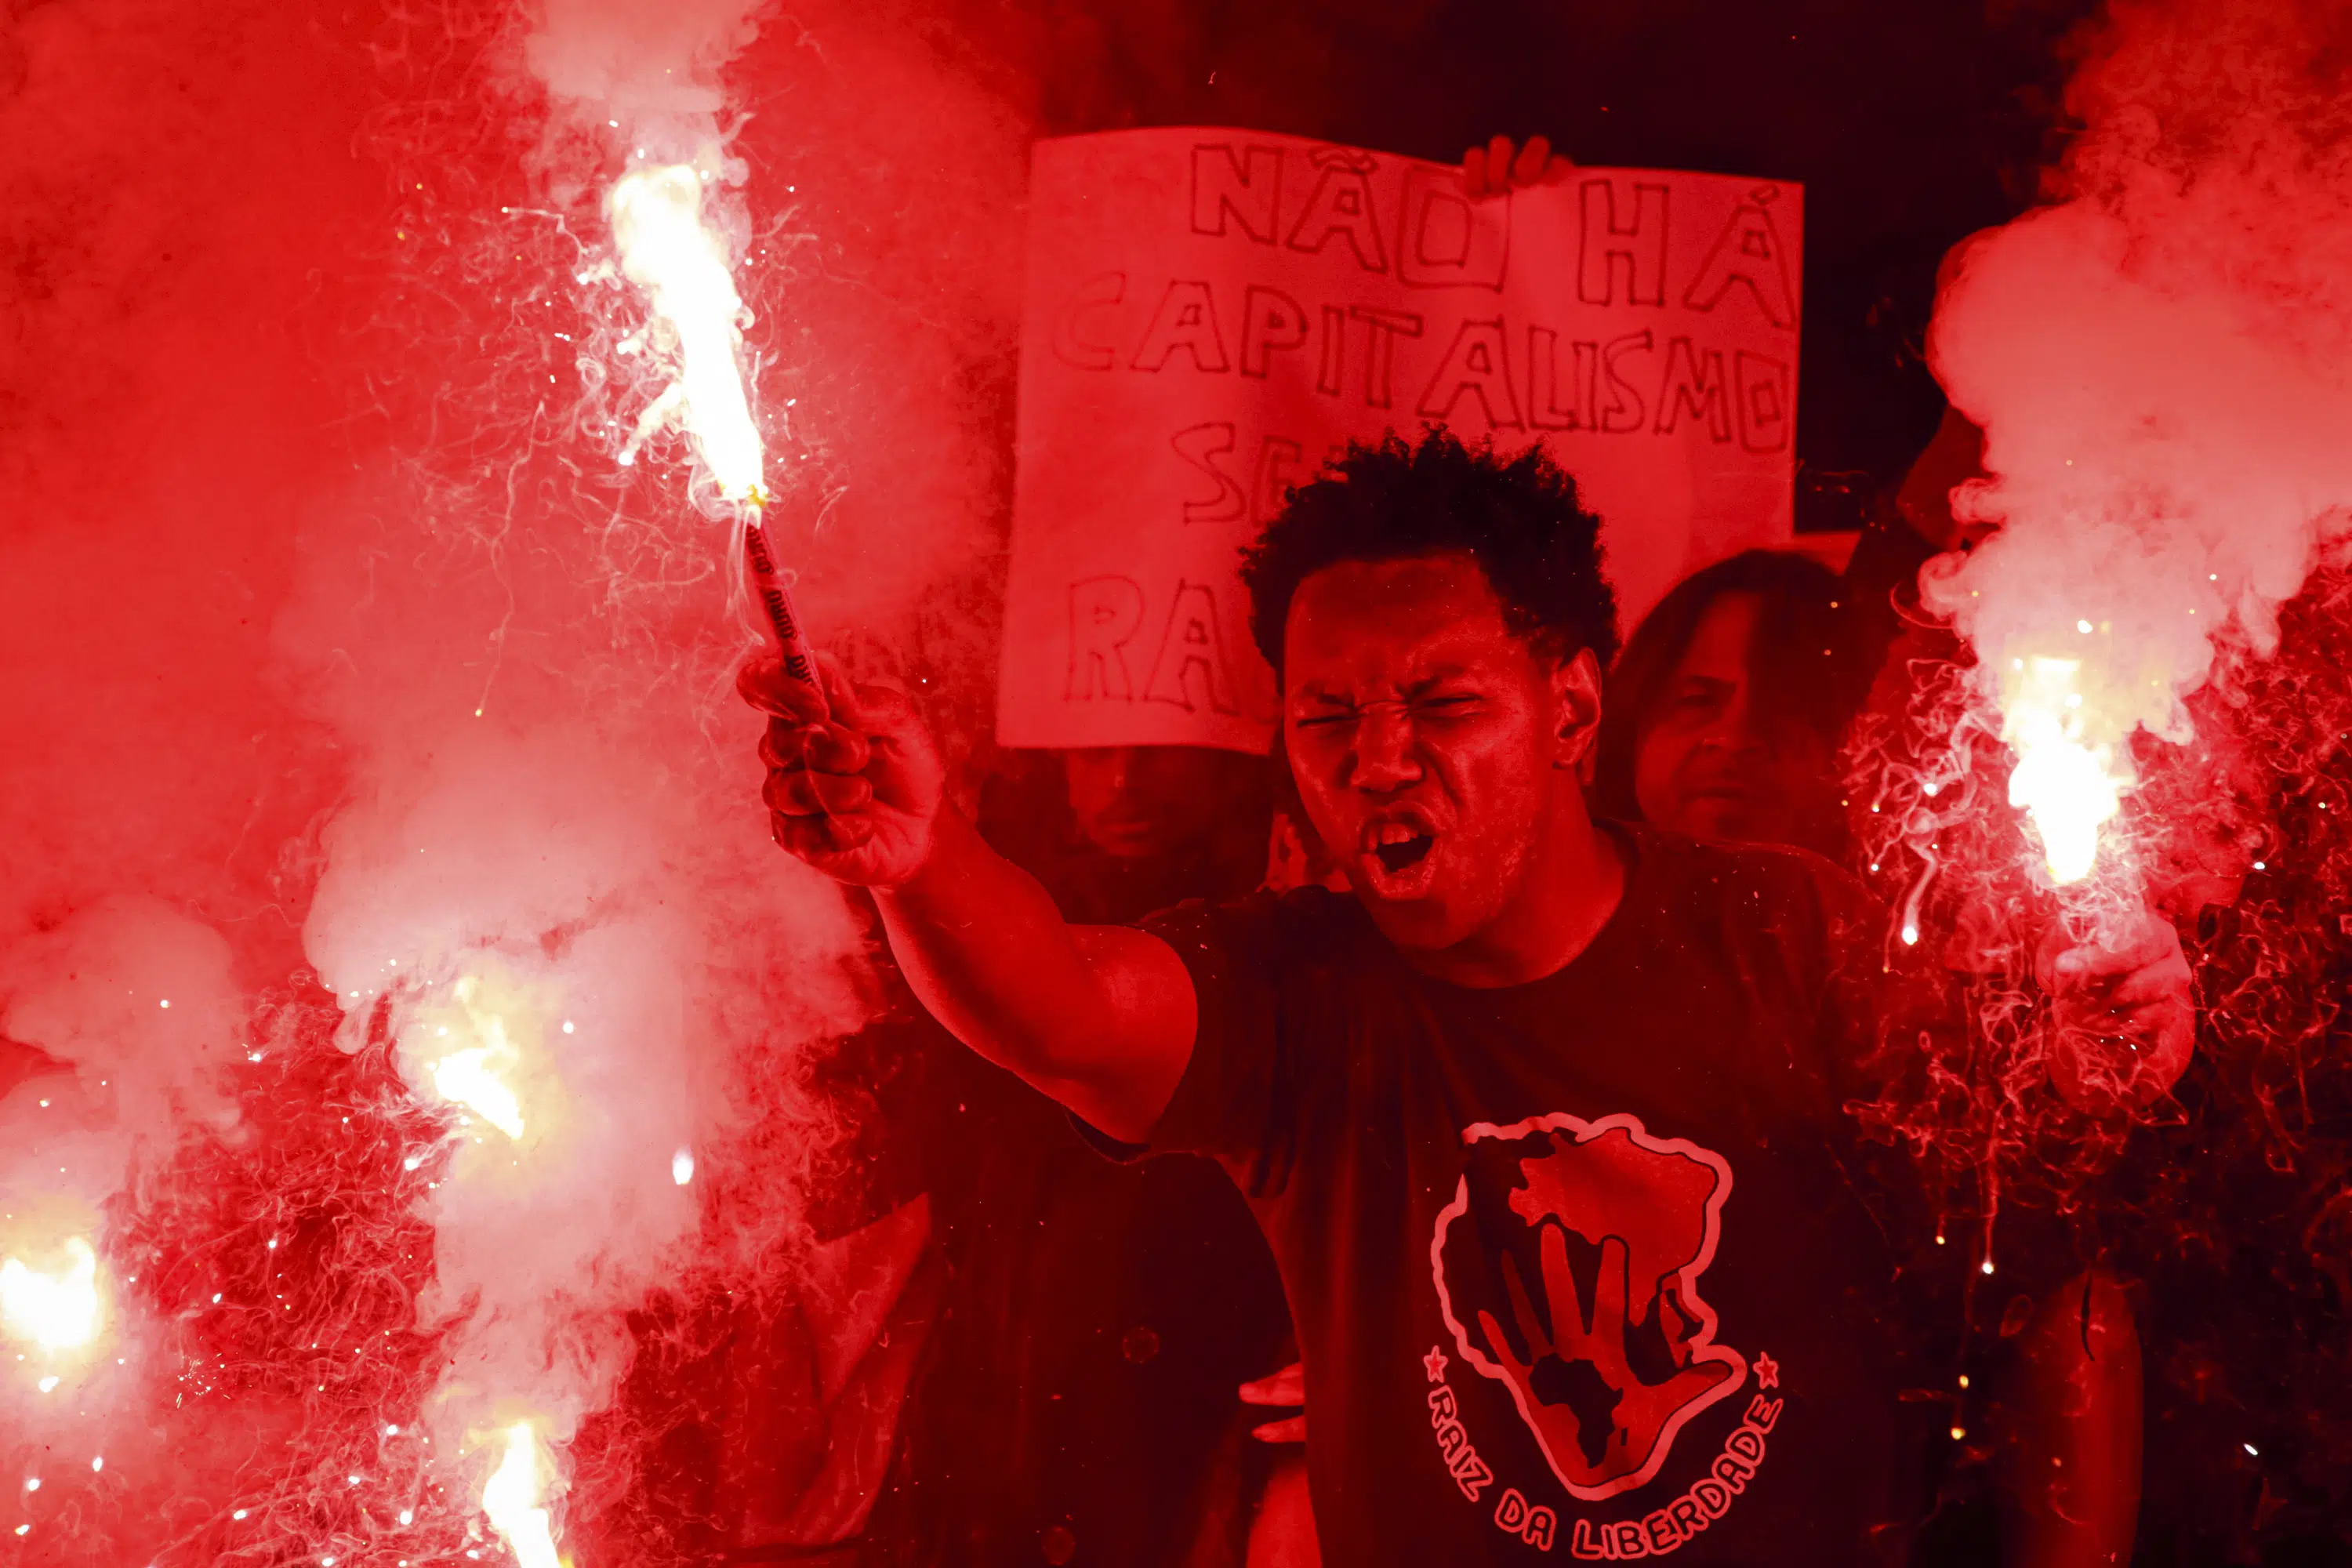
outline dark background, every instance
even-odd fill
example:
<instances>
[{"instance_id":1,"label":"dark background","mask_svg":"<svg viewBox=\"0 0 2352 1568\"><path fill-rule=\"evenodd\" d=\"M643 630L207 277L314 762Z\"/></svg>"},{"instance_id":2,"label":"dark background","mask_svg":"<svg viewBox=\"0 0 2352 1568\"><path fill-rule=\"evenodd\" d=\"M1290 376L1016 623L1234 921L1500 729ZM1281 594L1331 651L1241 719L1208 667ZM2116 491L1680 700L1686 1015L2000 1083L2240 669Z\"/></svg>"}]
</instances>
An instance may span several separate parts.
<instances>
[{"instance_id":1,"label":"dark background","mask_svg":"<svg viewBox=\"0 0 2352 1568\"><path fill-rule=\"evenodd\" d=\"M1805 283L1796 514L1801 531L1853 528L1932 434L1944 403L1920 356L1940 258L1957 240L2021 211L2061 140L2066 39L2095 7L2086 0L1047 0L1041 9L1046 134L1166 124L1236 124L1449 161L1492 134L1543 134L1581 163L1678 168L1795 180L1806 186Z\"/></svg>"}]
</instances>

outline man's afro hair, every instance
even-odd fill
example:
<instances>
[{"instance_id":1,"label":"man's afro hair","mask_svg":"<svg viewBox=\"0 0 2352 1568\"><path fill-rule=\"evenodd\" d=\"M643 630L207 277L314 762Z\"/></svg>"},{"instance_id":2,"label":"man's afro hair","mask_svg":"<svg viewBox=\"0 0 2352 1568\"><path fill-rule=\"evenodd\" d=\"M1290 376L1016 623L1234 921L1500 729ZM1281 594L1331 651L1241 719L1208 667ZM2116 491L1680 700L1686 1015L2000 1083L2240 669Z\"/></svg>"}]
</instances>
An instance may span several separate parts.
<instances>
[{"instance_id":1,"label":"man's afro hair","mask_svg":"<svg viewBox=\"0 0 2352 1568\"><path fill-rule=\"evenodd\" d=\"M1386 561L1459 552L1475 557L1500 600L1507 625L1515 632L1568 653L1588 647L1605 669L1618 648L1615 595L1602 573L1598 517L1582 505L1576 481L1536 446L1508 459L1496 456L1490 440L1472 448L1444 428L1432 426L1414 446L1391 431L1375 445L1353 441L1310 482L1297 487L1255 545L1244 551L1242 578L1252 597L1251 628L1257 646L1279 678L1286 615L1300 583L1318 570L1341 563Z\"/></svg>"}]
</instances>

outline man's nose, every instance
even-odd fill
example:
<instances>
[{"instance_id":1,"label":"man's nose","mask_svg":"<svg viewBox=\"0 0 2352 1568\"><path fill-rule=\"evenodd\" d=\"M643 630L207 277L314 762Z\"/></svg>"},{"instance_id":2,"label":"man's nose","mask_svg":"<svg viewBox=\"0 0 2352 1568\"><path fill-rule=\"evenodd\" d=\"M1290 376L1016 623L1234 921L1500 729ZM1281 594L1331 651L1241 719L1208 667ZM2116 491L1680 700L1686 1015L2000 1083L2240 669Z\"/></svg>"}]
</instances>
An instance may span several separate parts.
<instances>
[{"instance_id":1,"label":"man's nose","mask_svg":"<svg viewBox=\"0 0 2352 1568\"><path fill-rule=\"evenodd\" d=\"M1354 759L1349 783L1356 789L1374 793L1390 792L1418 782L1422 775L1413 726L1402 711L1374 710L1365 712L1359 721Z\"/></svg>"},{"instance_id":2,"label":"man's nose","mask_svg":"<svg viewBox=\"0 0 2352 1568\"><path fill-rule=\"evenodd\" d=\"M1732 755L1754 755L1770 752L1772 745L1766 714L1760 710L1752 692L1744 687L1732 695L1706 738L1712 744Z\"/></svg>"},{"instance_id":3,"label":"man's nose","mask_svg":"<svg viewBox=\"0 0 2352 1568\"><path fill-rule=\"evenodd\" d=\"M1105 782L1108 792L1115 795L1123 795L1128 792L1139 761L1134 747L1119 746L1110 749L1105 770Z\"/></svg>"}]
</instances>

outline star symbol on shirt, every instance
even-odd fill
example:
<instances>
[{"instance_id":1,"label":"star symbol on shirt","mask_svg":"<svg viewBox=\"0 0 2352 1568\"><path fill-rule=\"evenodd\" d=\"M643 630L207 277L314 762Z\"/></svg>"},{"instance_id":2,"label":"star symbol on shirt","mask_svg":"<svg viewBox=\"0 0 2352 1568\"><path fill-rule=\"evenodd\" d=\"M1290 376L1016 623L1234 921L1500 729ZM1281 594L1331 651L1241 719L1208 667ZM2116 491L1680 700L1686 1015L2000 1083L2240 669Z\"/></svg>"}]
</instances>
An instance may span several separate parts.
<instances>
[{"instance_id":1,"label":"star symbol on shirt","mask_svg":"<svg viewBox=\"0 0 2352 1568\"><path fill-rule=\"evenodd\" d=\"M1438 1346L1433 1346L1429 1354L1422 1359L1428 1381L1433 1384L1443 1383L1448 1359Z\"/></svg>"},{"instance_id":2,"label":"star symbol on shirt","mask_svg":"<svg viewBox=\"0 0 2352 1568\"><path fill-rule=\"evenodd\" d=\"M1780 1368L1778 1363L1767 1354L1759 1354L1753 1364L1759 1388L1767 1390L1778 1388L1780 1384Z\"/></svg>"}]
</instances>

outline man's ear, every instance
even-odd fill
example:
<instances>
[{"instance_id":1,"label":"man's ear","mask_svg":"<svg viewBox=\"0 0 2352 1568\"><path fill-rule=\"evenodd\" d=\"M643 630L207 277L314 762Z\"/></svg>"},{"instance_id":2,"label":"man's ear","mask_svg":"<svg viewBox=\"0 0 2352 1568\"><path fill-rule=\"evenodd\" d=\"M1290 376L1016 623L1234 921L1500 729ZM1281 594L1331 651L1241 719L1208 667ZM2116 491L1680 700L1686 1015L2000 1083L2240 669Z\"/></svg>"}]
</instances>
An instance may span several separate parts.
<instances>
[{"instance_id":1,"label":"man's ear","mask_svg":"<svg viewBox=\"0 0 2352 1568\"><path fill-rule=\"evenodd\" d=\"M1555 661L1552 678L1556 742L1552 765L1582 773L1598 736L1601 714L1601 674L1596 657L1590 648L1579 648L1572 656Z\"/></svg>"}]
</instances>

